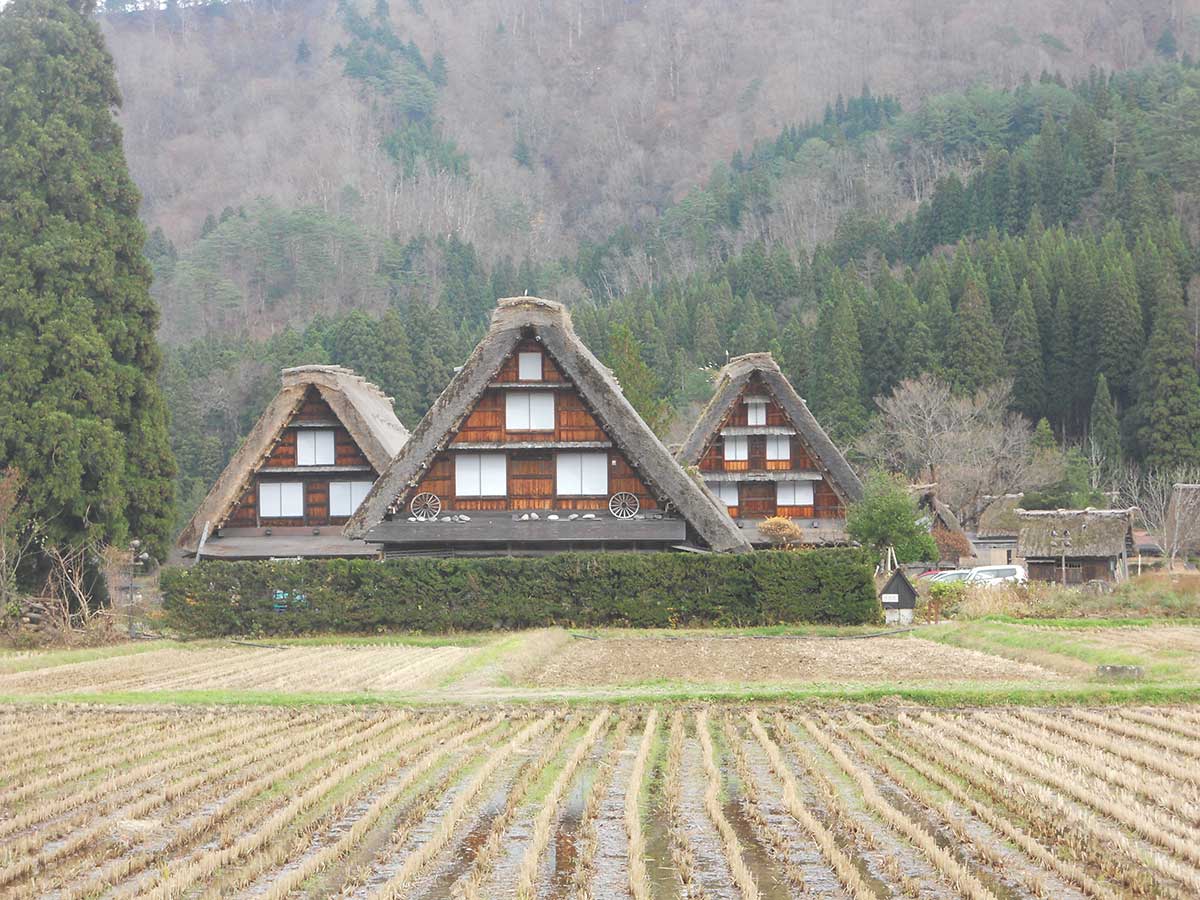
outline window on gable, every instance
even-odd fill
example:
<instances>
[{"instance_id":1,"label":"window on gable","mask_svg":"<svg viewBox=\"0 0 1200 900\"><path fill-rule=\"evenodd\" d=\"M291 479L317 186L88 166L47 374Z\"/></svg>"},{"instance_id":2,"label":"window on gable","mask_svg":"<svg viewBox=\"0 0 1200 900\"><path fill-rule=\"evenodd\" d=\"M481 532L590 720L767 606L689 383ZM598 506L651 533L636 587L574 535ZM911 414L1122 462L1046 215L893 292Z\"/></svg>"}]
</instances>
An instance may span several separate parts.
<instances>
[{"instance_id":1,"label":"window on gable","mask_svg":"<svg viewBox=\"0 0 1200 900\"><path fill-rule=\"evenodd\" d=\"M766 460L790 460L790 437L786 435L768 435L766 438Z\"/></svg>"},{"instance_id":2,"label":"window on gable","mask_svg":"<svg viewBox=\"0 0 1200 900\"><path fill-rule=\"evenodd\" d=\"M747 424L750 426L761 426L766 425L766 401L759 399L747 400Z\"/></svg>"},{"instance_id":3,"label":"window on gable","mask_svg":"<svg viewBox=\"0 0 1200 900\"><path fill-rule=\"evenodd\" d=\"M297 466L335 465L335 435L333 429L298 429L297 434Z\"/></svg>"},{"instance_id":4,"label":"window on gable","mask_svg":"<svg viewBox=\"0 0 1200 900\"><path fill-rule=\"evenodd\" d=\"M507 495L506 455L502 453L464 454L455 455L455 469L456 497L494 497Z\"/></svg>"},{"instance_id":5,"label":"window on gable","mask_svg":"<svg viewBox=\"0 0 1200 900\"><path fill-rule=\"evenodd\" d=\"M737 507L739 504L739 495L738 484L735 482L708 482L707 485L712 492L728 507Z\"/></svg>"},{"instance_id":6,"label":"window on gable","mask_svg":"<svg viewBox=\"0 0 1200 900\"><path fill-rule=\"evenodd\" d=\"M506 430L515 431L553 431L555 427L555 413L554 394L550 392L513 391L506 393Z\"/></svg>"},{"instance_id":7,"label":"window on gable","mask_svg":"<svg viewBox=\"0 0 1200 900\"><path fill-rule=\"evenodd\" d=\"M748 451L749 441L747 436L726 436L724 439L724 459L728 461L743 461L748 460Z\"/></svg>"},{"instance_id":8,"label":"window on gable","mask_svg":"<svg viewBox=\"0 0 1200 900\"><path fill-rule=\"evenodd\" d=\"M302 482L260 482L259 487L259 518L301 518L304 514L304 486Z\"/></svg>"},{"instance_id":9,"label":"window on gable","mask_svg":"<svg viewBox=\"0 0 1200 900\"><path fill-rule=\"evenodd\" d=\"M813 484L809 481L785 481L776 483L776 502L778 506L813 506L814 499Z\"/></svg>"},{"instance_id":10,"label":"window on gable","mask_svg":"<svg viewBox=\"0 0 1200 900\"><path fill-rule=\"evenodd\" d=\"M365 498L374 482L368 481L343 481L339 482L331 482L329 488L330 516L348 516L352 515Z\"/></svg>"},{"instance_id":11,"label":"window on gable","mask_svg":"<svg viewBox=\"0 0 1200 900\"><path fill-rule=\"evenodd\" d=\"M608 454L603 452L595 453L558 453L556 460L556 491L559 496L606 496L608 492L608 471L609 467Z\"/></svg>"},{"instance_id":12,"label":"window on gable","mask_svg":"<svg viewBox=\"0 0 1200 900\"><path fill-rule=\"evenodd\" d=\"M543 355L539 352L519 352L518 357L518 379L523 381L527 380L538 381L543 381Z\"/></svg>"}]
</instances>

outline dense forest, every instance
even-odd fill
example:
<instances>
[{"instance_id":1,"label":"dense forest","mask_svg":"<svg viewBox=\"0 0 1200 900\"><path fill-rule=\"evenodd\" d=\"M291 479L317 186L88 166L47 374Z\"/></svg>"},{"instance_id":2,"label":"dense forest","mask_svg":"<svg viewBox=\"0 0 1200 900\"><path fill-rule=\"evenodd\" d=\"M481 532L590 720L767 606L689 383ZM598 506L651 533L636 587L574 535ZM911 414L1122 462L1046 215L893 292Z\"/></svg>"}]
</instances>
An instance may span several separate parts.
<instances>
[{"instance_id":1,"label":"dense forest","mask_svg":"<svg viewBox=\"0 0 1200 900\"><path fill-rule=\"evenodd\" d=\"M149 245L170 322L198 339L172 345L164 377L171 408L194 411L173 425L184 503L195 502L272 392L280 365L324 361L352 366L393 393L401 420L415 423L481 333L495 298L529 291L567 300L583 338L613 366L644 412L669 436L680 414L708 397L710 372L731 354L773 349L827 429L849 446L870 427L876 404L904 380L931 371L966 393L1011 378L1011 406L1034 422L1044 418L1063 445L1092 443L1093 406L1118 424L1106 439L1106 457L1160 465L1196 462L1200 393L1195 370L1200 309L1185 291L1196 267L1190 234L1200 114L1200 72L1187 61L1163 62L1133 71L1066 81L1048 73L1008 91L982 88L936 96L907 112L893 95L836 96L817 120L788 126L715 167L708 179L642 229L624 227L553 262L501 257L490 265L474 246L454 235L392 241L376 254L371 237L348 221L311 208L290 211L266 201L220 213L193 247L180 255L159 231ZM924 157L956 160L903 219L850 208L827 241L775 239L791 173L827 153L862 154L882 143L895 159ZM238 327L250 298L264 309L286 305L295 323L264 339ZM403 115L406 151L396 151L398 167L418 151L458 159L455 148L420 138L423 120ZM223 276L233 255L250 281L235 285ZM354 43L344 53L349 72L366 52ZM329 308L329 296L343 298L345 307Z\"/></svg>"}]
</instances>

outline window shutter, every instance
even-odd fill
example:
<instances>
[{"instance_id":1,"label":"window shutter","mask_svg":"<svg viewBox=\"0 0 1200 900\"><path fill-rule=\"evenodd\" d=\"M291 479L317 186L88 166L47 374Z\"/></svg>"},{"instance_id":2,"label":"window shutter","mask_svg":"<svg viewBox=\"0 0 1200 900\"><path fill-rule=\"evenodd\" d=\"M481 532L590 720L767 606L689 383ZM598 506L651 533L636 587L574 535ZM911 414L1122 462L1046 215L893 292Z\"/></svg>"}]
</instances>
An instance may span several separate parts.
<instances>
[{"instance_id":1,"label":"window shutter","mask_svg":"<svg viewBox=\"0 0 1200 900\"><path fill-rule=\"evenodd\" d=\"M523 392L507 392L505 396L506 409L505 430L521 431L530 429L530 394Z\"/></svg>"},{"instance_id":2,"label":"window shutter","mask_svg":"<svg viewBox=\"0 0 1200 900\"><path fill-rule=\"evenodd\" d=\"M316 465L335 465L335 434L333 430L317 430L314 435L314 453Z\"/></svg>"},{"instance_id":3,"label":"window shutter","mask_svg":"<svg viewBox=\"0 0 1200 900\"><path fill-rule=\"evenodd\" d=\"M480 455L480 496L507 496L507 489L506 456L501 453L490 453Z\"/></svg>"},{"instance_id":4,"label":"window shutter","mask_svg":"<svg viewBox=\"0 0 1200 900\"><path fill-rule=\"evenodd\" d=\"M751 426L761 426L766 424L766 405L765 401L751 401L747 403L747 424Z\"/></svg>"},{"instance_id":5,"label":"window shutter","mask_svg":"<svg viewBox=\"0 0 1200 900\"><path fill-rule=\"evenodd\" d=\"M790 437L785 435L768 435L766 438L766 460L790 460Z\"/></svg>"},{"instance_id":6,"label":"window shutter","mask_svg":"<svg viewBox=\"0 0 1200 900\"><path fill-rule=\"evenodd\" d=\"M263 518L280 517L280 483L264 483L259 484L259 516Z\"/></svg>"},{"instance_id":7,"label":"window shutter","mask_svg":"<svg viewBox=\"0 0 1200 900\"><path fill-rule=\"evenodd\" d=\"M742 461L748 459L748 437L744 436L728 436L724 438L724 459L732 461Z\"/></svg>"},{"instance_id":8,"label":"window shutter","mask_svg":"<svg viewBox=\"0 0 1200 900\"><path fill-rule=\"evenodd\" d=\"M304 484L300 482L287 482L281 484L280 515L284 518L299 518L304 516Z\"/></svg>"},{"instance_id":9,"label":"window shutter","mask_svg":"<svg viewBox=\"0 0 1200 900\"><path fill-rule=\"evenodd\" d=\"M554 394L549 392L538 392L529 394L529 429L537 431L553 431L555 427L555 409Z\"/></svg>"},{"instance_id":10,"label":"window shutter","mask_svg":"<svg viewBox=\"0 0 1200 900\"><path fill-rule=\"evenodd\" d=\"M541 352L520 352L518 356L518 380L526 380L539 381L543 380L543 360Z\"/></svg>"},{"instance_id":11,"label":"window shutter","mask_svg":"<svg viewBox=\"0 0 1200 900\"><path fill-rule=\"evenodd\" d=\"M607 453L586 453L581 455L581 494L593 496L608 495L608 458Z\"/></svg>"},{"instance_id":12,"label":"window shutter","mask_svg":"<svg viewBox=\"0 0 1200 900\"><path fill-rule=\"evenodd\" d=\"M579 453L559 453L556 459L556 493L562 496L580 495L582 491L582 466Z\"/></svg>"},{"instance_id":13,"label":"window shutter","mask_svg":"<svg viewBox=\"0 0 1200 900\"><path fill-rule=\"evenodd\" d=\"M329 486L329 510L331 516L349 516L353 514L356 505L353 501L352 482L331 482Z\"/></svg>"},{"instance_id":14,"label":"window shutter","mask_svg":"<svg viewBox=\"0 0 1200 900\"><path fill-rule=\"evenodd\" d=\"M308 466L315 465L316 454L315 445L315 433L310 430L299 430L296 437L297 447L297 466Z\"/></svg>"},{"instance_id":15,"label":"window shutter","mask_svg":"<svg viewBox=\"0 0 1200 900\"><path fill-rule=\"evenodd\" d=\"M455 472L456 496L478 496L480 491L480 454L456 454L455 459Z\"/></svg>"}]
</instances>

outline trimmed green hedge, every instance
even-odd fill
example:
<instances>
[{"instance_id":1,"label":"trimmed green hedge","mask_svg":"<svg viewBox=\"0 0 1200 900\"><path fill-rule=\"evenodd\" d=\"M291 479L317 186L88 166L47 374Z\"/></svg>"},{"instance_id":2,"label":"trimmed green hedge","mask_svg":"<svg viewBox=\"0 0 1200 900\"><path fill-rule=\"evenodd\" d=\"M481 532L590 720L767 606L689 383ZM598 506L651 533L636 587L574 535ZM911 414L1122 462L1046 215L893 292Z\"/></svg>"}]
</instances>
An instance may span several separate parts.
<instances>
[{"instance_id":1,"label":"trimmed green hedge","mask_svg":"<svg viewBox=\"0 0 1200 900\"><path fill-rule=\"evenodd\" d=\"M662 627L697 625L747 626L786 623L863 624L882 620L867 553L852 548L793 552L759 552L736 555L652 553L563 554L528 558L406 558L392 561L348 560L285 562L205 562L188 569L164 569L161 584L168 624L189 635L204 636L393 630L429 631L512 629L552 625Z\"/></svg>"}]
</instances>

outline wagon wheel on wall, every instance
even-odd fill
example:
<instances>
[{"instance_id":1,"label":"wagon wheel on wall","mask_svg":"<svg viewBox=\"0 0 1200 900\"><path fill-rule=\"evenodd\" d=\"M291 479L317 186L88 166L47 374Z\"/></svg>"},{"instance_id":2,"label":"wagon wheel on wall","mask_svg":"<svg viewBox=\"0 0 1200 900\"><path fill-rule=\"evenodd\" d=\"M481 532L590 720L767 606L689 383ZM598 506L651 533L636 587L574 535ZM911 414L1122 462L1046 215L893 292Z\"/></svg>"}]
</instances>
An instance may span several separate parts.
<instances>
[{"instance_id":1,"label":"wagon wheel on wall","mask_svg":"<svg viewBox=\"0 0 1200 900\"><path fill-rule=\"evenodd\" d=\"M618 519L631 519L639 512L640 502L635 494L627 492L618 492L609 499L609 512Z\"/></svg>"},{"instance_id":2,"label":"wagon wheel on wall","mask_svg":"<svg viewBox=\"0 0 1200 900\"><path fill-rule=\"evenodd\" d=\"M437 495L429 492L423 492L416 495L410 503L410 510L415 518L422 521L427 521L435 519L441 511L441 502Z\"/></svg>"}]
</instances>

